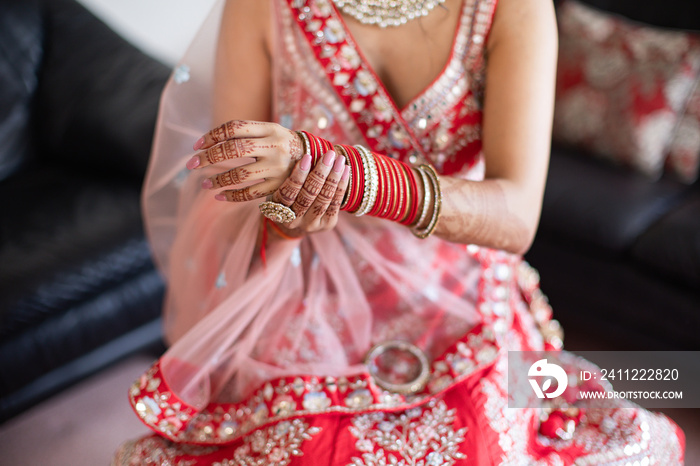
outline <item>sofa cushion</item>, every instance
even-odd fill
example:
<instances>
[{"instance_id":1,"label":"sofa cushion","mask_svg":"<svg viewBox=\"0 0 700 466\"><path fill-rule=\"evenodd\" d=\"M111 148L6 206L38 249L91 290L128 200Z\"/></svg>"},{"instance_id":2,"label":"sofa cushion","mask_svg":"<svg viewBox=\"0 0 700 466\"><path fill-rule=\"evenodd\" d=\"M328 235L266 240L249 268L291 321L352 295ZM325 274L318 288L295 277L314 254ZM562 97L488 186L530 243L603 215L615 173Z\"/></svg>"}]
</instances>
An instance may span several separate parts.
<instances>
[{"instance_id":1,"label":"sofa cushion","mask_svg":"<svg viewBox=\"0 0 700 466\"><path fill-rule=\"evenodd\" d=\"M680 120L677 126L671 141L667 162L671 170L682 180L687 183L692 183L697 179L700 171L700 84L697 84L687 106L685 113Z\"/></svg>"},{"instance_id":2,"label":"sofa cushion","mask_svg":"<svg viewBox=\"0 0 700 466\"><path fill-rule=\"evenodd\" d=\"M674 133L687 108L690 97L700 78L700 35L651 27L594 9L572 0L568 0L558 8L559 36L559 60L557 74L557 94L554 121L554 140L586 149L589 153L632 167L656 179L661 174Z\"/></svg>"},{"instance_id":3,"label":"sofa cushion","mask_svg":"<svg viewBox=\"0 0 700 466\"><path fill-rule=\"evenodd\" d=\"M666 177L654 183L642 175L630 172L619 167L610 166L599 160L583 156L570 148L553 147L538 236L544 237L553 236L576 247L590 247L620 254L624 253L644 231L680 202L689 190L694 189Z\"/></svg>"},{"instance_id":4,"label":"sofa cushion","mask_svg":"<svg viewBox=\"0 0 700 466\"><path fill-rule=\"evenodd\" d=\"M0 180L7 178L32 156L32 138L30 138L32 101L37 86L39 66L43 55L43 22L38 0L5 0L0 3L0 142Z\"/></svg>"},{"instance_id":5,"label":"sofa cushion","mask_svg":"<svg viewBox=\"0 0 700 466\"><path fill-rule=\"evenodd\" d=\"M675 209L655 223L643 234L639 238L632 249L632 254L636 261L647 266L660 274L696 289L700 284L700 189L697 189L682 205Z\"/></svg>"}]
</instances>

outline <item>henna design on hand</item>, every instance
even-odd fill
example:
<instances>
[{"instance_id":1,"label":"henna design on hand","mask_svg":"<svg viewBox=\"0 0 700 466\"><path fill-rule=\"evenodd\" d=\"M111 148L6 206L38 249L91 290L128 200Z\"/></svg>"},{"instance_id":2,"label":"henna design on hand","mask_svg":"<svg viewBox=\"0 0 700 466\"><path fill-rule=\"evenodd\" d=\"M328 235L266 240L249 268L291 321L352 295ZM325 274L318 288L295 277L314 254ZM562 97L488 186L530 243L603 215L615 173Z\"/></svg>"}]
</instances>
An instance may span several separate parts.
<instances>
[{"instance_id":1,"label":"henna design on hand","mask_svg":"<svg viewBox=\"0 0 700 466\"><path fill-rule=\"evenodd\" d=\"M247 139L235 139L227 141L222 144L217 145L205 151L208 163L213 164L230 159L251 156L257 149L254 141Z\"/></svg>"},{"instance_id":2,"label":"henna design on hand","mask_svg":"<svg viewBox=\"0 0 700 466\"><path fill-rule=\"evenodd\" d=\"M215 143L219 143L232 138L236 137L237 132L246 124L246 121L235 120L234 121L230 121L223 124L211 131L211 136Z\"/></svg>"},{"instance_id":3,"label":"henna design on hand","mask_svg":"<svg viewBox=\"0 0 700 466\"><path fill-rule=\"evenodd\" d=\"M304 151L304 147L303 142L301 138L297 133L290 130L292 138L290 140L289 155L290 153L291 160L295 161L299 160L303 157Z\"/></svg>"},{"instance_id":4,"label":"henna design on hand","mask_svg":"<svg viewBox=\"0 0 700 466\"><path fill-rule=\"evenodd\" d=\"M301 187L299 186L293 186L289 184L283 184L278 191L279 198L283 204L289 206L294 203L300 191Z\"/></svg>"},{"instance_id":5,"label":"henna design on hand","mask_svg":"<svg viewBox=\"0 0 700 466\"><path fill-rule=\"evenodd\" d=\"M317 217L321 217L325 212L327 209L327 205L323 204L316 204L312 211L313 215Z\"/></svg>"},{"instance_id":6,"label":"henna design on hand","mask_svg":"<svg viewBox=\"0 0 700 466\"><path fill-rule=\"evenodd\" d=\"M310 196L304 194L303 188L302 190L296 199L295 204L303 208L303 212L296 212L300 215L306 212L311 205L313 204L314 198ZM297 209L292 209L295 210Z\"/></svg>"},{"instance_id":7,"label":"henna design on hand","mask_svg":"<svg viewBox=\"0 0 700 466\"><path fill-rule=\"evenodd\" d=\"M305 180L305 177L295 170L290 177L284 181L276 193L279 201L281 201L284 205L291 206L295 201L301 190Z\"/></svg>"},{"instance_id":8,"label":"henna design on hand","mask_svg":"<svg viewBox=\"0 0 700 466\"><path fill-rule=\"evenodd\" d=\"M329 178L326 182L318 195L318 198L325 202L330 203L333 197L336 190L338 184L338 180L334 178Z\"/></svg>"},{"instance_id":9,"label":"henna design on hand","mask_svg":"<svg viewBox=\"0 0 700 466\"><path fill-rule=\"evenodd\" d=\"M249 186L240 190L228 191L225 194L228 200L234 202L243 202L253 200L259 198L261 193L256 190L251 190Z\"/></svg>"},{"instance_id":10,"label":"henna design on hand","mask_svg":"<svg viewBox=\"0 0 700 466\"><path fill-rule=\"evenodd\" d=\"M223 145L224 147L224 152L228 158L236 158L249 156L255 152L256 148L255 141L248 139L234 139L226 141Z\"/></svg>"},{"instance_id":11,"label":"henna design on hand","mask_svg":"<svg viewBox=\"0 0 700 466\"><path fill-rule=\"evenodd\" d=\"M252 174L249 170L243 167L239 167L220 174L215 177L215 179L219 187L241 184L247 180Z\"/></svg>"},{"instance_id":12,"label":"henna design on hand","mask_svg":"<svg viewBox=\"0 0 700 466\"><path fill-rule=\"evenodd\" d=\"M317 174L316 172L312 172L307 179L304 184L302 190L306 192L312 197L316 198L325 184L326 180L322 176Z\"/></svg>"},{"instance_id":13,"label":"henna design on hand","mask_svg":"<svg viewBox=\"0 0 700 466\"><path fill-rule=\"evenodd\" d=\"M213 164L224 161L225 159L224 149L223 149L222 145L218 145L206 150L205 153L206 159L209 164Z\"/></svg>"}]
</instances>

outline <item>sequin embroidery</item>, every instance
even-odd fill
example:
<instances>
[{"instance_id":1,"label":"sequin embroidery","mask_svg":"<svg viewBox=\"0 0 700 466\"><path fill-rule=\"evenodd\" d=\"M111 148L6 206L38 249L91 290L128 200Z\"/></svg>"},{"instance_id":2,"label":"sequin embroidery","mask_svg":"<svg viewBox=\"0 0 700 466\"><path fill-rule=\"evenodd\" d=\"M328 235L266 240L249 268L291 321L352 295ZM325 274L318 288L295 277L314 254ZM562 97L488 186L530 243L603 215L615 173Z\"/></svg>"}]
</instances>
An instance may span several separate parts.
<instances>
[{"instance_id":1,"label":"sequin embroidery","mask_svg":"<svg viewBox=\"0 0 700 466\"><path fill-rule=\"evenodd\" d=\"M443 400L430 402L426 408L414 408L398 414L374 413L356 416L349 430L357 440L356 445L357 450L362 453L361 458L354 457L348 466L374 466L393 465L400 466L419 465L434 466L443 465L447 466L452 465L458 460L466 459L466 455L459 451L459 447L464 441L467 428L454 429L455 409L449 409Z\"/></svg>"}]
</instances>

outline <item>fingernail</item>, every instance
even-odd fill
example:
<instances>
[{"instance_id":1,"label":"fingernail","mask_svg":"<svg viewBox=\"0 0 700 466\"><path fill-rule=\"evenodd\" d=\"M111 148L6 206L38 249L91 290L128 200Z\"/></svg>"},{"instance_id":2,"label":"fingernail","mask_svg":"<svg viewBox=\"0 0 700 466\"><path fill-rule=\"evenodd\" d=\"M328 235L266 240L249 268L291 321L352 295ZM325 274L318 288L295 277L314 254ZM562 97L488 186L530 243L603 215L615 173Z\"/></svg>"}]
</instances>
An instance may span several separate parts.
<instances>
[{"instance_id":1,"label":"fingernail","mask_svg":"<svg viewBox=\"0 0 700 466\"><path fill-rule=\"evenodd\" d=\"M345 159L342 157L337 157L333 166L333 171L336 173L341 173L343 170L345 166Z\"/></svg>"},{"instance_id":2,"label":"fingernail","mask_svg":"<svg viewBox=\"0 0 700 466\"><path fill-rule=\"evenodd\" d=\"M345 168L343 174L341 178L342 181L346 181L349 177L350 171L350 166L345 166Z\"/></svg>"},{"instance_id":3,"label":"fingernail","mask_svg":"<svg viewBox=\"0 0 700 466\"><path fill-rule=\"evenodd\" d=\"M200 137L195 143L193 147L194 150L198 150L203 146L205 142L205 138L204 137Z\"/></svg>"},{"instance_id":4,"label":"fingernail","mask_svg":"<svg viewBox=\"0 0 700 466\"><path fill-rule=\"evenodd\" d=\"M197 168L200 164L200 160L198 155L194 155L186 164L186 167L191 170Z\"/></svg>"},{"instance_id":5,"label":"fingernail","mask_svg":"<svg viewBox=\"0 0 700 466\"><path fill-rule=\"evenodd\" d=\"M213 186L213 182L208 178L207 178L203 180L201 185L202 189L211 189Z\"/></svg>"},{"instance_id":6,"label":"fingernail","mask_svg":"<svg viewBox=\"0 0 700 466\"><path fill-rule=\"evenodd\" d=\"M323 160L323 164L329 167L331 167L332 166L336 156L335 151L331 150L324 155Z\"/></svg>"},{"instance_id":7,"label":"fingernail","mask_svg":"<svg viewBox=\"0 0 700 466\"><path fill-rule=\"evenodd\" d=\"M226 198L224 194L217 194L215 197L216 200L221 201L226 201Z\"/></svg>"},{"instance_id":8,"label":"fingernail","mask_svg":"<svg viewBox=\"0 0 700 466\"><path fill-rule=\"evenodd\" d=\"M309 170L311 166L312 158L310 154L305 154L302 158L300 166L300 169L304 171L308 171Z\"/></svg>"}]
</instances>

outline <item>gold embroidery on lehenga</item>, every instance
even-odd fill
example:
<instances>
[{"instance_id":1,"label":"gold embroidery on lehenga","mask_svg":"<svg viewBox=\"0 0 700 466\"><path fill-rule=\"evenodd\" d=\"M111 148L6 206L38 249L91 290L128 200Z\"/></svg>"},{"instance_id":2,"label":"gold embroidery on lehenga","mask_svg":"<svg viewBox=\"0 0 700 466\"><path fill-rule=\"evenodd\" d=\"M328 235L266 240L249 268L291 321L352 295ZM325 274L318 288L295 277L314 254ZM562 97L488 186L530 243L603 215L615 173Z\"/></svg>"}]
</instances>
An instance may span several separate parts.
<instances>
[{"instance_id":1,"label":"gold embroidery on lehenga","mask_svg":"<svg viewBox=\"0 0 700 466\"><path fill-rule=\"evenodd\" d=\"M356 447L362 454L361 458L354 457L348 466L381 466L385 465L408 466L424 466L453 465L457 460L466 459L466 455L458 451L459 447L464 441L467 428L454 429L455 409L447 409L446 403L442 400L436 403L431 401L426 408L413 408L399 414L389 414L378 412L356 416L353 420L353 424L349 429L353 436L357 438Z\"/></svg>"},{"instance_id":2,"label":"gold embroidery on lehenga","mask_svg":"<svg viewBox=\"0 0 700 466\"><path fill-rule=\"evenodd\" d=\"M311 427L301 419L296 419L292 421L283 421L275 425L257 431L245 438L244 443L234 451L233 458L214 463L213 466L257 466L272 465L285 466L289 464L293 457L301 457L303 453L300 448L303 442L310 439L322 430L318 427Z\"/></svg>"},{"instance_id":3,"label":"gold embroidery on lehenga","mask_svg":"<svg viewBox=\"0 0 700 466\"><path fill-rule=\"evenodd\" d=\"M508 398L507 391L507 358L500 358L494 367L494 376L481 380L481 390L485 397L484 412L491 428L498 436L498 444L503 453L498 464L502 466L518 466L526 464L530 466L564 466L563 461L554 454L541 459L537 459L528 454L528 435L531 418L534 414L534 410L516 409L507 409ZM514 346L514 350L521 349Z\"/></svg>"},{"instance_id":4,"label":"gold embroidery on lehenga","mask_svg":"<svg viewBox=\"0 0 700 466\"><path fill-rule=\"evenodd\" d=\"M178 444L164 438L155 436L142 438L138 440L127 442L120 447L112 463L112 466L191 466L195 464L196 460L176 459L180 456L204 456L217 451L218 447L210 447L185 444Z\"/></svg>"}]
</instances>

